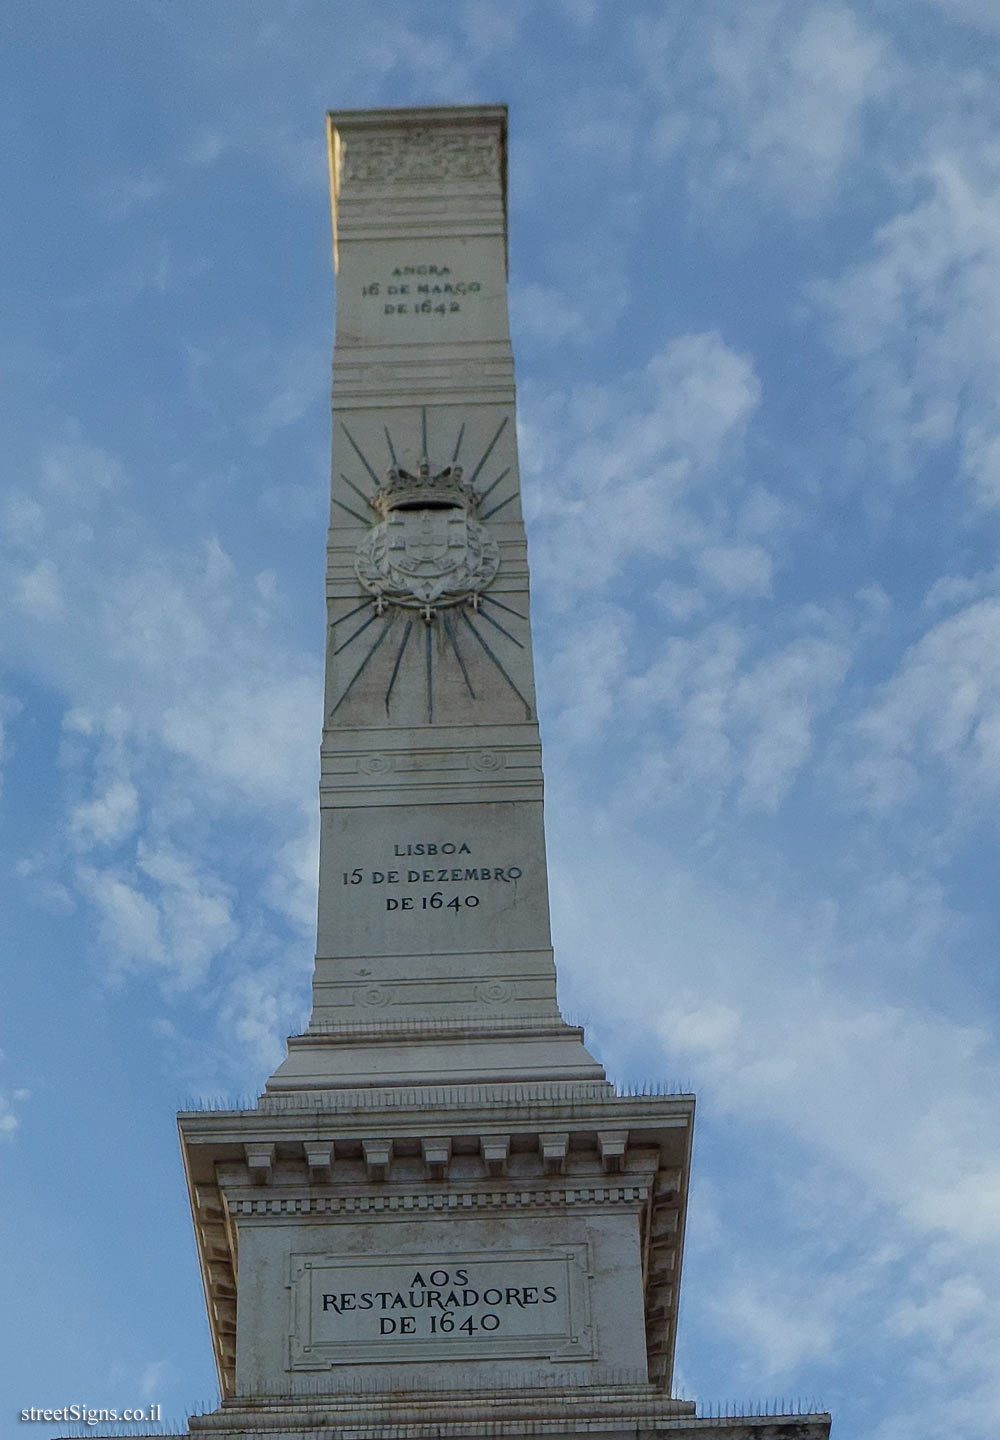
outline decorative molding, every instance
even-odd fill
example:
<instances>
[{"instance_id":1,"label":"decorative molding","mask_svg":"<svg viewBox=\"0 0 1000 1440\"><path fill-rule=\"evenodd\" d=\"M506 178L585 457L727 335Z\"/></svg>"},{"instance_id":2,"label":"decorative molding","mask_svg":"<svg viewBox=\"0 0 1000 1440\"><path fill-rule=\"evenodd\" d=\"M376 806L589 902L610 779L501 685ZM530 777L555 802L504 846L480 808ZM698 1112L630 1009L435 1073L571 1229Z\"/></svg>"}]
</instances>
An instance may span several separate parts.
<instances>
[{"instance_id":1,"label":"decorative molding","mask_svg":"<svg viewBox=\"0 0 1000 1440\"><path fill-rule=\"evenodd\" d=\"M462 342L462 354L449 353L443 345L436 348L433 354L422 348L420 360L410 360L394 352L389 358L369 358L376 347L341 347L333 371L333 399L338 408L384 409L390 398L409 403L415 394L439 400L445 396L452 404L510 407L514 402L514 382L513 363L509 348L487 342Z\"/></svg>"},{"instance_id":2,"label":"decorative molding","mask_svg":"<svg viewBox=\"0 0 1000 1440\"><path fill-rule=\"evenodd\" d=\"M540 1191L511 1189L456 1193L450 1190L439 1192L424 1190L402 1193L341 1196L233 1196L229 1205L233 1215L295 1217L334 1216L375 1218L400 1213L427 1212L448 1213L508 1209L561 1209L577 1205L643 1205L649 1198L649 1187L641 1184L615 1186L578 1185Z\"/></svg>"},{"instance_id":3,"label":"decorative molding","mask_svg":"<svg viewBox=\"0 0 1000 1440\"><path fill-rule=\"evenodd\" d=\"M197 1183L191 1190L193 1214L207 1305L212 1321L210 1328L223 1397L231 1395L235 1387L237 1277L224 1200L218 1186Z\"/></svg>"},{"instance_id":4,"label":"decorative molding","mask_svg":"<svg viewBox=\"0 0 1000 1440\"><path fill-rule=\"evenodd\" d=\"M362 1147L368 1181L377 1183L386 1181L390 1173L394 1148L392 1139L380 1139L362 1140Z\"/></svg>"},{"instance_id":5,"label":"decorative molding","mask_svg":"<svg viewBox=\"0 0 1000 1440\"><path fill-rule=\"evenodd\" d=\"M504 1003L512 999L514 994L513 986L502 980L495 979L478 984L475 988L476 999L488 1004L497 1004Z\"/></svg>"},{"instance_id":6,"label":"decorative molding","mask_svg":"<svg viewBox=\"0 0 1000 1440\"><path fill-rule=\"evenodd\" d=\"M357 762L357 768L362 773L370 775L388 774L395 768L394 757L383 754L361 756Z\"/></svg>"},{"instance_id":7,"label":"decorative molding","mask_svg":"<svg viewBox=\"0 0 1000 1440\"><path fill-rule=\"evenodd\" d=\"M275 1147L273 1143L249 1143L244 1146L246 1163L254 1185L265 1185L271 1183L273 1166L275 1155Z\"/></svg>"},{"instance_id":8,"label":"decorative molding","mask_svg":"<svg viewBox=\"0 0 1000 1440\"><path fill-rule=\"evenodd\" d=\"M541 1154L544 1173L551 1175L563 1175L565 1170L569 1139L569 1132L559 1132L539 1135L539 1147Z\"/></svg>"},{"instance_id":9,"label":"decorative molding","mask_svg":"<svg viewBox=\"0 0 1000 1440\"><path fill-rule=\"evenodd\" d=\"M491 1135L480 1137L480 1150L487 1173L492 1178L498 1178L506 1173L509 1158L510 1140L510 1135Z\"/></svg>"},{"instance_id":10,"label":"decorative molding","mask_svg":"<svg viewBox=\"0 0 1000 1440\"><path fill-rule=\"evenodd\" d=\"M501 152L496 133L445 130L427 127L391 133L358 135L341 132L340 171L342 181L354 184L387 184L450 180L486 180L499 182L501 177Z\"/></svg>"},{"instance_id":11,"label":"decorative molding","mask_svg":"<svg viewBox=\"0 0 1000 1440\"><path fill-rule=\"evenodd\" d=\"M482 772L495 772L501 770L504 766L505 760L503 754L484 750L472 753L469 757L469 763L472 769Z\"/></svg>"},{"instance_id":12,"label":"decorative molding","mask_svg":"<svg viewBox=\"0 0 1000 1440\"><path fill-rule=\"evenodd\" d=\"M309 1178L312 1183L329 1184L332 1179L332 1171L335 1155L335 1144L329 1141L321 1142L304 1141L303 1147L309 1171Z\"/></svg>"},{"instance_id":13,"label":"decorative molding","mask_svg":"<svg viewBox=\"0 0 1000 1440\"><path fill-rule=\"evenodd\" d=\"M421 1151L427 1170L428 1179L435 1182L446 1181L452 1150L451 1136L431 1138L426 1137L421 1140Z\"/></svg>"},{"instance_id":14,"label":"decorative molding","mask_svg":"<svg viewBox=\"0 0 1000 1440\"><path fill-rule=\"evenodd\" d=\"M452 777L457 773L465 780L464 772L471 770L490 778L507 769L534 772L539 769L539 754L537 746L513 746L488 750L456 746L430 749L416 752L393 751L374 754L325 753L322 779L329 785L335 778L339 785L347 775L359 773L369 776L445 775ZM516 779L521 782L522 776L517 774Z\"/></svg>"},{"instance_id":15,"label":"decorative molding","mask_svg":"<svg viewBox=\"0 0 1000 1440\"><path fill-rule=\"evenodd\" d=\"M557 1016L552 1014L541 1017L454 1018L436 1017L432 1019L405 1018L356 1021L324 1021L313 1018L307 1032L289 1038L295 1048L305 1045L321 1045L336 1041L363 1044L376 1040L398 1043L425 1043L436 1040L484 1040L528 1038L565 1038L567 1034L582 1039L581 1029L567 1025ZM510 998L508 994L500 995L493 987L507 982L495 980L482 982L480 989L492 991L490 995L481 997L495 1001ZM320 955L316 959L325 961L337 958ZM519 976L518 979L531 980L532 976ZM382 989L378 985L364 989ZM383 1003L370 999L369 1004ZM411 985L418 982L402 982Z\"/></svg>"},{"instance_id":16,"label":"decorative molding","mask_svg":"<svg viewBox=\"0 0 1000 1440\"><path fill-rule=\"evenodd\" d=\"M440 803L453 803L457 799L504 795L504 799L533 801L542 799L542 776L539 748L531 745L496 746L484 751L481 747L445 746L410 752L383 750L374 754L355 751L334 752L328 742L321 754L320 800L322 805L391 805L409 802L409 797L419 791L422 803L431 803L430 796L440 796Z\"/></svg>"},{"instance_id":17,"label":"decorative molding","mask_svg":"<svg viewBox=\"0 0 1000 1440\"><path fill-rule=\"evenodd\" d=\"M474 1106L486 1111L573 1105L579 1118L584 1108L593 1106L595 1120L602 1110L613 1112L616 1119L633 1127L644 1119L643 1111L653 1111L649 1121L658 1120L665 1101L677 1103L676 1118L666 1123L689 1129L694 1098L685 1090L670 1094L619 1095L604 1081L546 1080L463 1085L330 1088L316 1091L266 1092L252 1110L192 1111L199 1119L263 1117L281 1113L294 1117L322 1112L382 1111L427 1113L428 1109L446 1109L468 1113ZM453 1021L451 1027L469 1026L467 1021ZM401 1022L402 1029L414 1026L414 1021ZM512 1021L518 1029L531 1022ZM317 1027L315 1039L322 1040L323 1031ZM490 1022L490 1030L499 1029L500 1023ZM433 1030L450 1023L434 1022ZM298 1044L307 1037L292 1037Z\"/></svg>"},{"instance_id":18,"label":"decorative molding","mask_svg":"<svg viewBox=\"0 0 1000 1440\"><path fill-rule=\"evenodd\" d=\"M367 985L353 989L352 996L354 1003L369 1008L380 1008L391 1003L392 999L392 991L383 986L375 985Z\"/></svg>"},{"instance_id":19,"label":"decorative molding","mask_svg":"<svg viewBox=\"0 0 1000 1440\"><path fill-rule=\"evenodd\" d=\"M629 1136L628 1130L598 1131L598 1145L604 1170L609 1173L621 1172L625 1165L625 1159Z\"/></svg>"},{"instance_id":20,"label":"decorative molding","mask_svg":"<svg viewBox=\"0 0 1000 1440\"><path fill-rule=\"evenodd\" d=\"M658 1170L648 1204L643 1213L644 1287L647 1356L651 1381L667 1385L672 1370L676 1331L682 1234L682 1212L683 1196L679 1196L680 1174L676 1169L665 1167Z\"/></svg>"}]
</instances>

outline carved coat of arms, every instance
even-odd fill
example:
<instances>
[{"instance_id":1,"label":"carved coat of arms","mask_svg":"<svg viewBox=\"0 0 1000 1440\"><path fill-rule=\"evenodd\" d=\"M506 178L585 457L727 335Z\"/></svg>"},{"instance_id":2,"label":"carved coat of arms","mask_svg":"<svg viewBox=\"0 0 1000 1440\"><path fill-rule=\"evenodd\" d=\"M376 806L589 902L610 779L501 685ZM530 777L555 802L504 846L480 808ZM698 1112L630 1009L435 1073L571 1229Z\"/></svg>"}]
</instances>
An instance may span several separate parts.
<instances>
[{"instance_id":1,"label":"carved coat of arms","mask_svg":"<svg viewBox=\"0 0 1000 1440\"><path fill-rule=\"evenodd\" d=\"M460 467L452 465L433 477L425 458L415 475L395 467L375 500L383 517L356 548L356 575L367 590L381 600L408 608L457 605L476 597L491 583L499 567L498 545L470 513L479 501L470 487L462 483Z\"/></svg>"}]
</instances>

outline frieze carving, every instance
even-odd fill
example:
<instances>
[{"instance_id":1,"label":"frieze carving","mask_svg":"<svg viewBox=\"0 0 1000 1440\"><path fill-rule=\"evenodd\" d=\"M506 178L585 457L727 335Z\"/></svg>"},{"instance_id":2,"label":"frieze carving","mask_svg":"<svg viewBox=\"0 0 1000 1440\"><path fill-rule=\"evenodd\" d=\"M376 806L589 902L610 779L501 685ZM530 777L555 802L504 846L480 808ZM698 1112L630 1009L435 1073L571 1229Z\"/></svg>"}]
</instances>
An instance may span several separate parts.
<instances>
[{"instance_id":1,"label":"frieze carving","mask_svg":"<svg viewBox=\"0 0 1000 1440\"><path fill-rule=\"evenodd\" d=\"M350 136L343 140L341 165L344 178L350 182L373 183L448 180L500 180L500 153L497 138L490 134L442 131L435 128L421 128L391 134Z\"/></svg>"},{"instance_id":2,"label":"frieze carving","mask_svg":"<svg viewBox=\"0 0 1000 1440\"><path fill-rule=\"evenodd\" d=\"M433 1212L561 1207L577 1204L643 1204L648 1198L648 1187L640 1185L610 1186L581 1185L542 1191L496 1190L457 1193L451 1192L425 1192L397 1194L241 1197L233 1196L230 1200L230 1211L237 1215L340 1215L352 1217L361 1214L369 1217L400 1212L428 1211Z\"/></svg>"}]
</instances>

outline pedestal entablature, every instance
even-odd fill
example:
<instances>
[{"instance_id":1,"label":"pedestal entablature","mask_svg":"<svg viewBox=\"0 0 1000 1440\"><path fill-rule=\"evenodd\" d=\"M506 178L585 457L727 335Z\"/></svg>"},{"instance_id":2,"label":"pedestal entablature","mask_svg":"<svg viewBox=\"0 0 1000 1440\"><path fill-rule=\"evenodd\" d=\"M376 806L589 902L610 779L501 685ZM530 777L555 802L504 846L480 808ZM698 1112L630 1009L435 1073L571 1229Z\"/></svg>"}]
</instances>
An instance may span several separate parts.
<instances>
[{"instance_id":1,"label":"pedestal entablature","mask_svg":"<svg viewBox=\"0 0 1000 1440\"><path fill-rule=\"evenodd\" d=\"M180 1123L219 1363L227 1395L314 1390L316 1377L339 1377L344 1366L365 1367L401 1389L432 1383L454 1369L454 1384L495 1383L496 1368L530 1377L569 1373L579 1385L613 1369L665 1380L672 1351L693 1109L691 1096L623 1098L594 1087L590 1095L552 1088L495 1089L477 1103L463 1093L411 1096L389 1091L350 1096L348 1106L183 1114ZM236 1297L241 1265L252 1269L253 1287L244 1287L237 1325ZM620 1284L623 1269L638 1279L631 1292Z\"/></svg>"}]
</instances>

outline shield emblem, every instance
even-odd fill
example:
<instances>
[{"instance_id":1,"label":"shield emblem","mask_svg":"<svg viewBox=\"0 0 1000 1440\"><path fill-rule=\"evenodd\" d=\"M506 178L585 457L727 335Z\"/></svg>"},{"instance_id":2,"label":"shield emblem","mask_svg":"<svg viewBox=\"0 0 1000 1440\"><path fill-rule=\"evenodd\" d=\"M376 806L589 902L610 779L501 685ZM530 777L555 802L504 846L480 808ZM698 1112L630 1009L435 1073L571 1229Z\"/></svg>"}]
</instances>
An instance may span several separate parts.
<instances>
[{"instance_id":1,"label":"shield emblem","mask_svg":"<svg viewBox=\"0 0 1000 1440\"><path fill-rule=\"evenodd\" d=\"M357 551L356 571L367 590L403 606L452 605L470 597L492 581L499 565L499 553L495 542L486 535L482 527L457 506L426 506L395 510L363 540Z\"/></svg>"},{"instance_id":2,"label":"shield emblem","mask_svg":"<svg viewBox=\"0 0 1000 1440\"><path fill-rule=\"evenodd\" d=\"M394 565L405 573L430 577L442 575L460 566L468 553L468 527L466 514L456 508L435 507L397 511L388 519L388 544Z\"/></svg>"}]
</instances>

